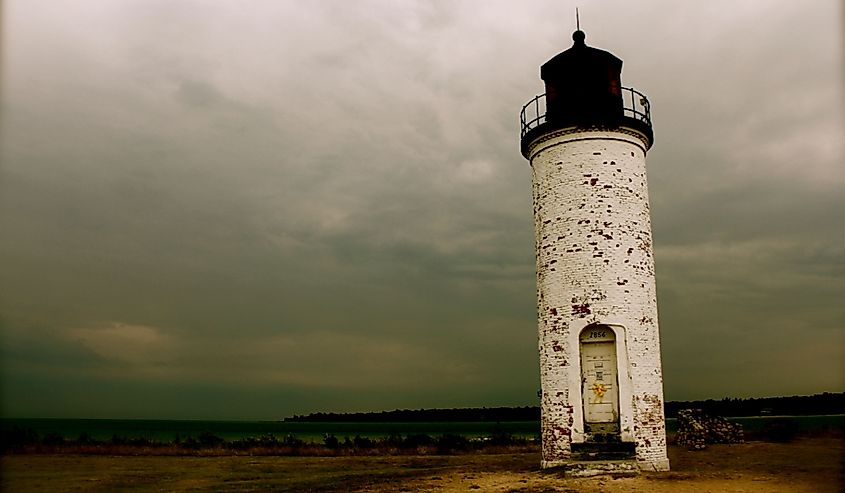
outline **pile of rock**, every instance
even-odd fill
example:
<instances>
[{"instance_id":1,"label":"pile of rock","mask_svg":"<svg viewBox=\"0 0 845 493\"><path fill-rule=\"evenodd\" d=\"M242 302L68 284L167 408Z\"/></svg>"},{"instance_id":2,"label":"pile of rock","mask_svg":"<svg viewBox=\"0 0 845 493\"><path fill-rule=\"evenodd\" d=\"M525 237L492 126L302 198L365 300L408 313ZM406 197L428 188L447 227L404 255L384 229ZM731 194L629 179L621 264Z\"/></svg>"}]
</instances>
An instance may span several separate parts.
<instances>
[{"instance_id":1,"label":"pile of rock","mask_svg":"<svg viewBox=\"0 0 845 493\"><path fill-rule=\"evenodd\" d=\"M675 439L676 444L696 450L704 449L707 444L720 443L743 443L743 431L741 425L729 422L725 418L716 416L709 416L699 409L686 409L678 411L678 429Z\"/></svg>"}]
</instances>

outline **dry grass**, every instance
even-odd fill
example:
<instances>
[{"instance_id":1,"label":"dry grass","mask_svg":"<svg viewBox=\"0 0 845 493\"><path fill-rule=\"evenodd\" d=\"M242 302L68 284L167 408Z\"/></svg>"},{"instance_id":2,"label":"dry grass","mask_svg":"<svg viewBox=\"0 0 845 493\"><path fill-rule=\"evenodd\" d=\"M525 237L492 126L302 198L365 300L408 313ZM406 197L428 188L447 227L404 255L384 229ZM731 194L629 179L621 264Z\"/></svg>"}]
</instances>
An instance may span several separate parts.
<instances>
[{"instance_id":1,"label":"dry grass","mask_svg":"<svg viewBox=\"0 0 845 493\"><path fill-rule=\"evenodd\" d=\"M14 455L96 455L119 456L176 456L199 457L248 456L333 457L364 457L400 455L407 456L457 455L475 454L494 455L538 452L539 446L532 443L505 445L484 445L466 449L444 450L434 445L411 447L401 447L381 445L366 448L344 447L330 448L317 444L307 444L299 446L262 446L239 448L224 446L189 448L171 444L147 445L137 445L102 443L98 444L76 444L71 443L59 445L31 444L22 446L13 452Z\"/></svg>"}]
</instances>

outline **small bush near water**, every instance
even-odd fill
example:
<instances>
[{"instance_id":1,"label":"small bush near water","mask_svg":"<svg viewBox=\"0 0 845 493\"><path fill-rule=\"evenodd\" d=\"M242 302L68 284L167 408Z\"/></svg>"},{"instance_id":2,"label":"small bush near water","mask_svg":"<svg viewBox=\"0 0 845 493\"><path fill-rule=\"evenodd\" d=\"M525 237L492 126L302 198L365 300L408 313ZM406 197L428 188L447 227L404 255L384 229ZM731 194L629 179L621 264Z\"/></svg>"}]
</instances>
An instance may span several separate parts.
<instances>
[{"instance_id":1,"label":"small bush near water","mask_svg":"<svg viewBox=\"0 0 845 493\"><path fill-rule=\"evenodd\" d=\"M13 428L0 431L0 453L70 453L108 455L285 455L301 456L433 454L456 454L480 451L491 453L506 453L536 449L536 441L517 437L496 430L491 436L478 439L470 439L462 435L446 434L439 436L420 434L399 435L393 434L383 438L372 438L357 436L340 439L328 433L320 443L306 442L291 434L281 438L269 434L232 440L226 440L210 432L184 438L177 436L172 442L163 442L141 437L128 438L116 435L107 440L98 440L85 433L72 440L53 432L47 433L42 437L30 429Z\"/></svg>"},{"instance_id":2,"label":"small bush near water","mask_svg":"<svg viewBox=\"0 0 845 493\"><path fill-rule=\"evenodd\" d=\"M793 441L798 434L799 426L797 422L793 419L785 418L781 418L772 421L765 426L762 432L762 434L766 441L783 443Z\"/></svg>"}]
</instances>

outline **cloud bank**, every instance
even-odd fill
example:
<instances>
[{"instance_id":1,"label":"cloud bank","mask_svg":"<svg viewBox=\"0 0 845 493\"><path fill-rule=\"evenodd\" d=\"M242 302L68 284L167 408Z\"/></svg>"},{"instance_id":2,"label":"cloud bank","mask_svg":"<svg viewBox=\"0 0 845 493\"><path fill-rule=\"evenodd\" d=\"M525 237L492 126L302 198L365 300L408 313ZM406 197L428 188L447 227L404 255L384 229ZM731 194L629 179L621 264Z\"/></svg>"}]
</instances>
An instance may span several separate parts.
<instances>
[{"instance_id":1,"label":"cloud bank","mask_svg":"<svg viewBox=\"0 0 845 493\"><path fill-rule=\"evenodd\" d=\"M518 149L518 110L542 89L538 66L570 45L573 5L550 2L312 2L92 1L71 5L42 0L5 2L0 140L0 235L3 414L16 416L139 417L273 419L294 413L415 407L535 405L538 378L530 172ZM829 0L806 10L786 2L690 5L655 0L636 4L603 0L581 9L588 42L624 59L623 82L646 93L654 106L656 142L648 157L667 399L771 395L843 390L844 262L841 5Z\"/></svg>"}]
</instances>

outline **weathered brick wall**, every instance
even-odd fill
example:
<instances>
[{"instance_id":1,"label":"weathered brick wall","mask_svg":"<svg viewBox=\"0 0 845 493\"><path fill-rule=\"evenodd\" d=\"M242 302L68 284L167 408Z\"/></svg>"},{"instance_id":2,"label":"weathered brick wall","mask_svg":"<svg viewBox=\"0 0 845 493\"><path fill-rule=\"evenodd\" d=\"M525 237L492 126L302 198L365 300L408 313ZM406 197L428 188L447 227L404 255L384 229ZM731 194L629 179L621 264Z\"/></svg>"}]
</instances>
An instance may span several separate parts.
<instances>
[{"instance_id":1,"label":"weathered brick wall","mask_svg":"<svg viewBox=\"0 0 845 493\"><path fill-rule=\"evenodd\" d=\"M540 363L543 394L542 403L543 465L548 466L560 465L568 460L571 441L584 441L580 380L579 332L588 325L595 323L612 325L617 335L618 374L622 439L636 441L637 458L645 469L667 469L662 383L655 283L645 159L645 145L636 134L622 131L558 131L536 139L529 152L532 167L536 242Z\"/></svg>"}]
</instances>

